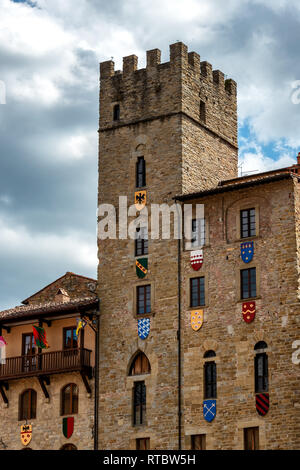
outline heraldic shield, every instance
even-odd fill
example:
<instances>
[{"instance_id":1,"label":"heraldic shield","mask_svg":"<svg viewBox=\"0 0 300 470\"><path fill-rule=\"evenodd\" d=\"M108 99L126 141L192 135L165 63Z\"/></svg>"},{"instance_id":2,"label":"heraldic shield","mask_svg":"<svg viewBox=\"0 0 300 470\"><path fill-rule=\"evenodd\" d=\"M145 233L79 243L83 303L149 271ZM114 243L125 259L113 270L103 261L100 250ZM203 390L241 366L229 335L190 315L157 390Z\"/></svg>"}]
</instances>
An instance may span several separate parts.
<instances>
[{"instance_id":1,"label":"heraldic shield","mask_svg":"<svg viewBox=\"0 0 300 470\"><path fill-rule=\"evenodd\" d=\"M68 418L63 418L63 435L68 439L73 435L74 427L74 417L70 417Z\"/></svg>"},{"instance_id":2,"label":"heraldic shield","mask_svg":"<svg viewBox=\"0 0 300 470\"><path fill-rule=\"evenodd\" d=\"M135 206L138 211L140 211L146 206L147 200L147 192L145 191L139 191L135 193Z\"/></svg>"},{"instance_id":3,"label":"heraldic shield","mask_svg":"<svg viewBox=\"0 0 300 470\"><path fill-rule=\"evenodd\" d=\"M213 421L216 415L216 400L205 400L203 403L203 415L206 421L211 422Z\"/></svg>"},{"instance_id":4,"label":"heraldic shield","mask_svg":"<svg viewBox=\"0 0 300 470\"><path fill-rule=\"evenodd\" d=\"M141 258L136 260L136 273L138 277L142 279L143 278L147 275L148 271L148 259L146 258Z\"/></svg>"},{"instance_id":5,"label":"heraldic shield","mask_svg":"<svg viewBox=\"0 0 300 470\"><path fill-rule=\"evenodd\" d=\"M203 261L203 250L200 250L196 251L192 251L191 254L190 259L192 268L196 271L197 271L202 267Z\"/></svg>"},{"instance_id":6,"label":"heraldic shield","mask_svg":"<svg viewBox=\"0 0 300 470\"><path fill-rule=\"evenodd\" d=\"M254 254L254 242L253 241L251 242L242 243L241 246L241 257L244 263L248 263L252 261Z\"/></svg>"},{"instance_id":7,"label":"heraldic shield","mask_svg":"<svg viewBox=\"0 0 300 470\"><path fill-rule=\"evenodd\" d=\"M138 321L138 336L143 340L144 340L149 336L150 330L150 319L148 318L144 318L139 320Z\"/></svg>"},{"instance_id":8,"label":"heraldic shield","mask_svg":"<svg viewBox=\"0 0 300 470\"><path fill-rule=\"evenodd\" d=\"M204 311L202 310L191 311L191 325L193 330L196 331L200 330L203 324L204 318Z\"/></svg>"},{"instance_id":9,"label":"heraldic shield","mask_svg":"<svg viewBox=\"0 0 300 470\"><path fill-rule=\"evenodd\" d=\"M30 425L22 425L21 428L21 434L20 432L21 441L24 446L28 446L31 441L32 437L32 426Z\"/></svg>"},{"instance_id":10,"label":"heraldic shield","mask_svg":"<svg viewBox=\"0 0 300 470\"><path fill-rule=\"evenodd\" d=\"M266 415L269 409L269 394L267 393L256 394L256 408L259 415L264 416Z\"/></svg>"},{"instance_id":11,"label":"heraldic shield","mask_svg":"<svg viewBox=\"0 0 300 470\"><path fill-rule=\"evenodd\" d=\"M255 302L244 302L242 308L243 318L246 323L250 323L254 321L256 312L256 306Z\"/></svg>"}]
</instances>

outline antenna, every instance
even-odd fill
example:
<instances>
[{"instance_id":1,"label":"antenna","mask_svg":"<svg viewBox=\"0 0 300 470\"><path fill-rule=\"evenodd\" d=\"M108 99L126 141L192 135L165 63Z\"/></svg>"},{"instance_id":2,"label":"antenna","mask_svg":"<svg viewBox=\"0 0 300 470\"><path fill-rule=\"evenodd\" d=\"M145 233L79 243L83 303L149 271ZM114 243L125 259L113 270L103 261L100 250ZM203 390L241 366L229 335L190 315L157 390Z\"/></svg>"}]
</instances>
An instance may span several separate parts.
<instances>
[{"instance_id":1,"label":"antenna","mask_svg":"<svg viewBox=\"0 0 300 470\"><path fill-rule=\"evenodd\" d=\"M244 162L242 162L238 167L240 170L240 177L246 176L251 173L257 173L260 171L258 170L251 170L243 172L243 168Z\"/></svg>"}]
</instances>

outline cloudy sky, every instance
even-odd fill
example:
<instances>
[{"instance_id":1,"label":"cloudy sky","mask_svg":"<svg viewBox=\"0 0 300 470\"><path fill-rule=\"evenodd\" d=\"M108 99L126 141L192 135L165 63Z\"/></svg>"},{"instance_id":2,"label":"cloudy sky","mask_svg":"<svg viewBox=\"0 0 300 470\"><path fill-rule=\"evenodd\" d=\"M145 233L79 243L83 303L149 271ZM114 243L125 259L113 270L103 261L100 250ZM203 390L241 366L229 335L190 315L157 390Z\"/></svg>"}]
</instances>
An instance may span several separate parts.
<instances>
[{"instance_id":1,"label":"cloudy sky","mask_svg":"<svg viewBox=\"0 0 300 470\"><path fill-rule=\"evenodd\" d=\"M163 61L168 61L169 44L181 40L208 61L238 82L240 163L243 171L262 171L293 164L300 147L300 4L299 0L135 0L48 0L24 1L0 0L0 104L0 124L0 309L11 307L67 271L71 271L92 277L96 277L96 226L98 75L99 62L114 57L117 69L121 69L122 57L133 53L139 56L139 67L145 66L145 50L161 48Z\"/></svg>"}]
</instances>

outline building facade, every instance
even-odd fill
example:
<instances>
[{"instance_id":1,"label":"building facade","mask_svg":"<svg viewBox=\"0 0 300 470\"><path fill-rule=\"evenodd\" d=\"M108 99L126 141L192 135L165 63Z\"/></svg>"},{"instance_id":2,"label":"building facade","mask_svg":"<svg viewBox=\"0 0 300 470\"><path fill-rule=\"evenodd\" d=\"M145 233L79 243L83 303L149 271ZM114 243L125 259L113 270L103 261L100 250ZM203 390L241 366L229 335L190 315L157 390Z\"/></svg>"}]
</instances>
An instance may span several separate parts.
<instances>
[{"instance_id":1,"label":"building facade","mask_svg":"<svg viewBox=\"0 0 300 470\"><path fill-rule=\"evenodd\" d=\"M0 449L14 450L29 449L36 450L83 449L94 449L95 369L95 332L91 326L99 309L96 291L96 281L73 273L66 274L24 301L24 305L0 313L0 336L8 344L1 348L0 379ZM39 348L34 338L33 327L43 328L46 336L47 348ZM86 318L89 323L76 336L77 322L81 318ZM26 431L21 442L21 429L24 425L29 432L28 437Z\"/></svg>"},{"instance_id":2,"label":"building facade","mask_svg":"<svg viewBox=\"0 0 300 470\"><path fill-rule=\"evenodd\" d=\"M99 438L101 449L296 449L300 443L300 427L299 364L291 359L299 338L299 166L238 179L237 117L236 84L206 62L201 62L198 54L188 51L183 43L170 45L170 62L160 64L160 50L147 51L147 67L138 71L136 55L123 58L123 71L115 71L112 60L100 64L99 203L116 206L117 222L116 239L99 239L98 295L101 300L100 357L100 417ZM189 246L185 240L151 238L149 226L139 227L141 239L148 232L148 240L131 240L119 223L123 213L118 197L127 196L126 209L136 202L136 192L145 202L150 217L154 204L172 205L177 202L185 212L184 204L204 204L204 216L198 221L193 214L193 230L199 235ZM200 270L193 270L191 252L203 258ZM198 315L201 328L195 331L191 323L191 315ZM138 325L146 327L146 331L138 332ZM171 234L175 224L171 216ZM250 256L243 256L250 249Z\"/></svg>"}]
</instances>

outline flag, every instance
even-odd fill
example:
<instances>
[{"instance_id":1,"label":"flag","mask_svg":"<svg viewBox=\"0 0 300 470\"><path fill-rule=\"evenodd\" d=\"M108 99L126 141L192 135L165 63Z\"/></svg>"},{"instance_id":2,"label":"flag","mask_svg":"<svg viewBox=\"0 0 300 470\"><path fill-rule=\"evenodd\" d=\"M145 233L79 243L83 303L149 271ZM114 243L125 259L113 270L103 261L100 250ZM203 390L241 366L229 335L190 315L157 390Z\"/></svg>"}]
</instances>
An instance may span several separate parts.
<instances>
[{"instance_id":1,"label":"flag","mask_svg":"<svg viewBox=\"0 0 300 470\"><path fill-rule=\"evenodd\" d=\"M7 343L3 337L1 335L0 337L0 348L2 348L6 346L7 344Z\"/></svg>"},{"instance_id":2,"label":"flag","mask_svg":"<svg viewBox=\"0 0 300 470\"><path fill-rule=\"evenodd\" d=\"M87 323L85 320L81 319L77 319L77 325L76 336L78 337L80 330L85 328L85 327Z\"/></svg>"},{"instance_id":3,"label":"flag","mask_svg":"<svg viewBox=\"0 0 300 470\"><path fill-rule=\"evenodd\" d=\"M41 327L33 326L33 332L35 343L35 344L38 348L47 349L49 348L49 344L47 343L45 330Z\"/></svg>"}]
</instances>

